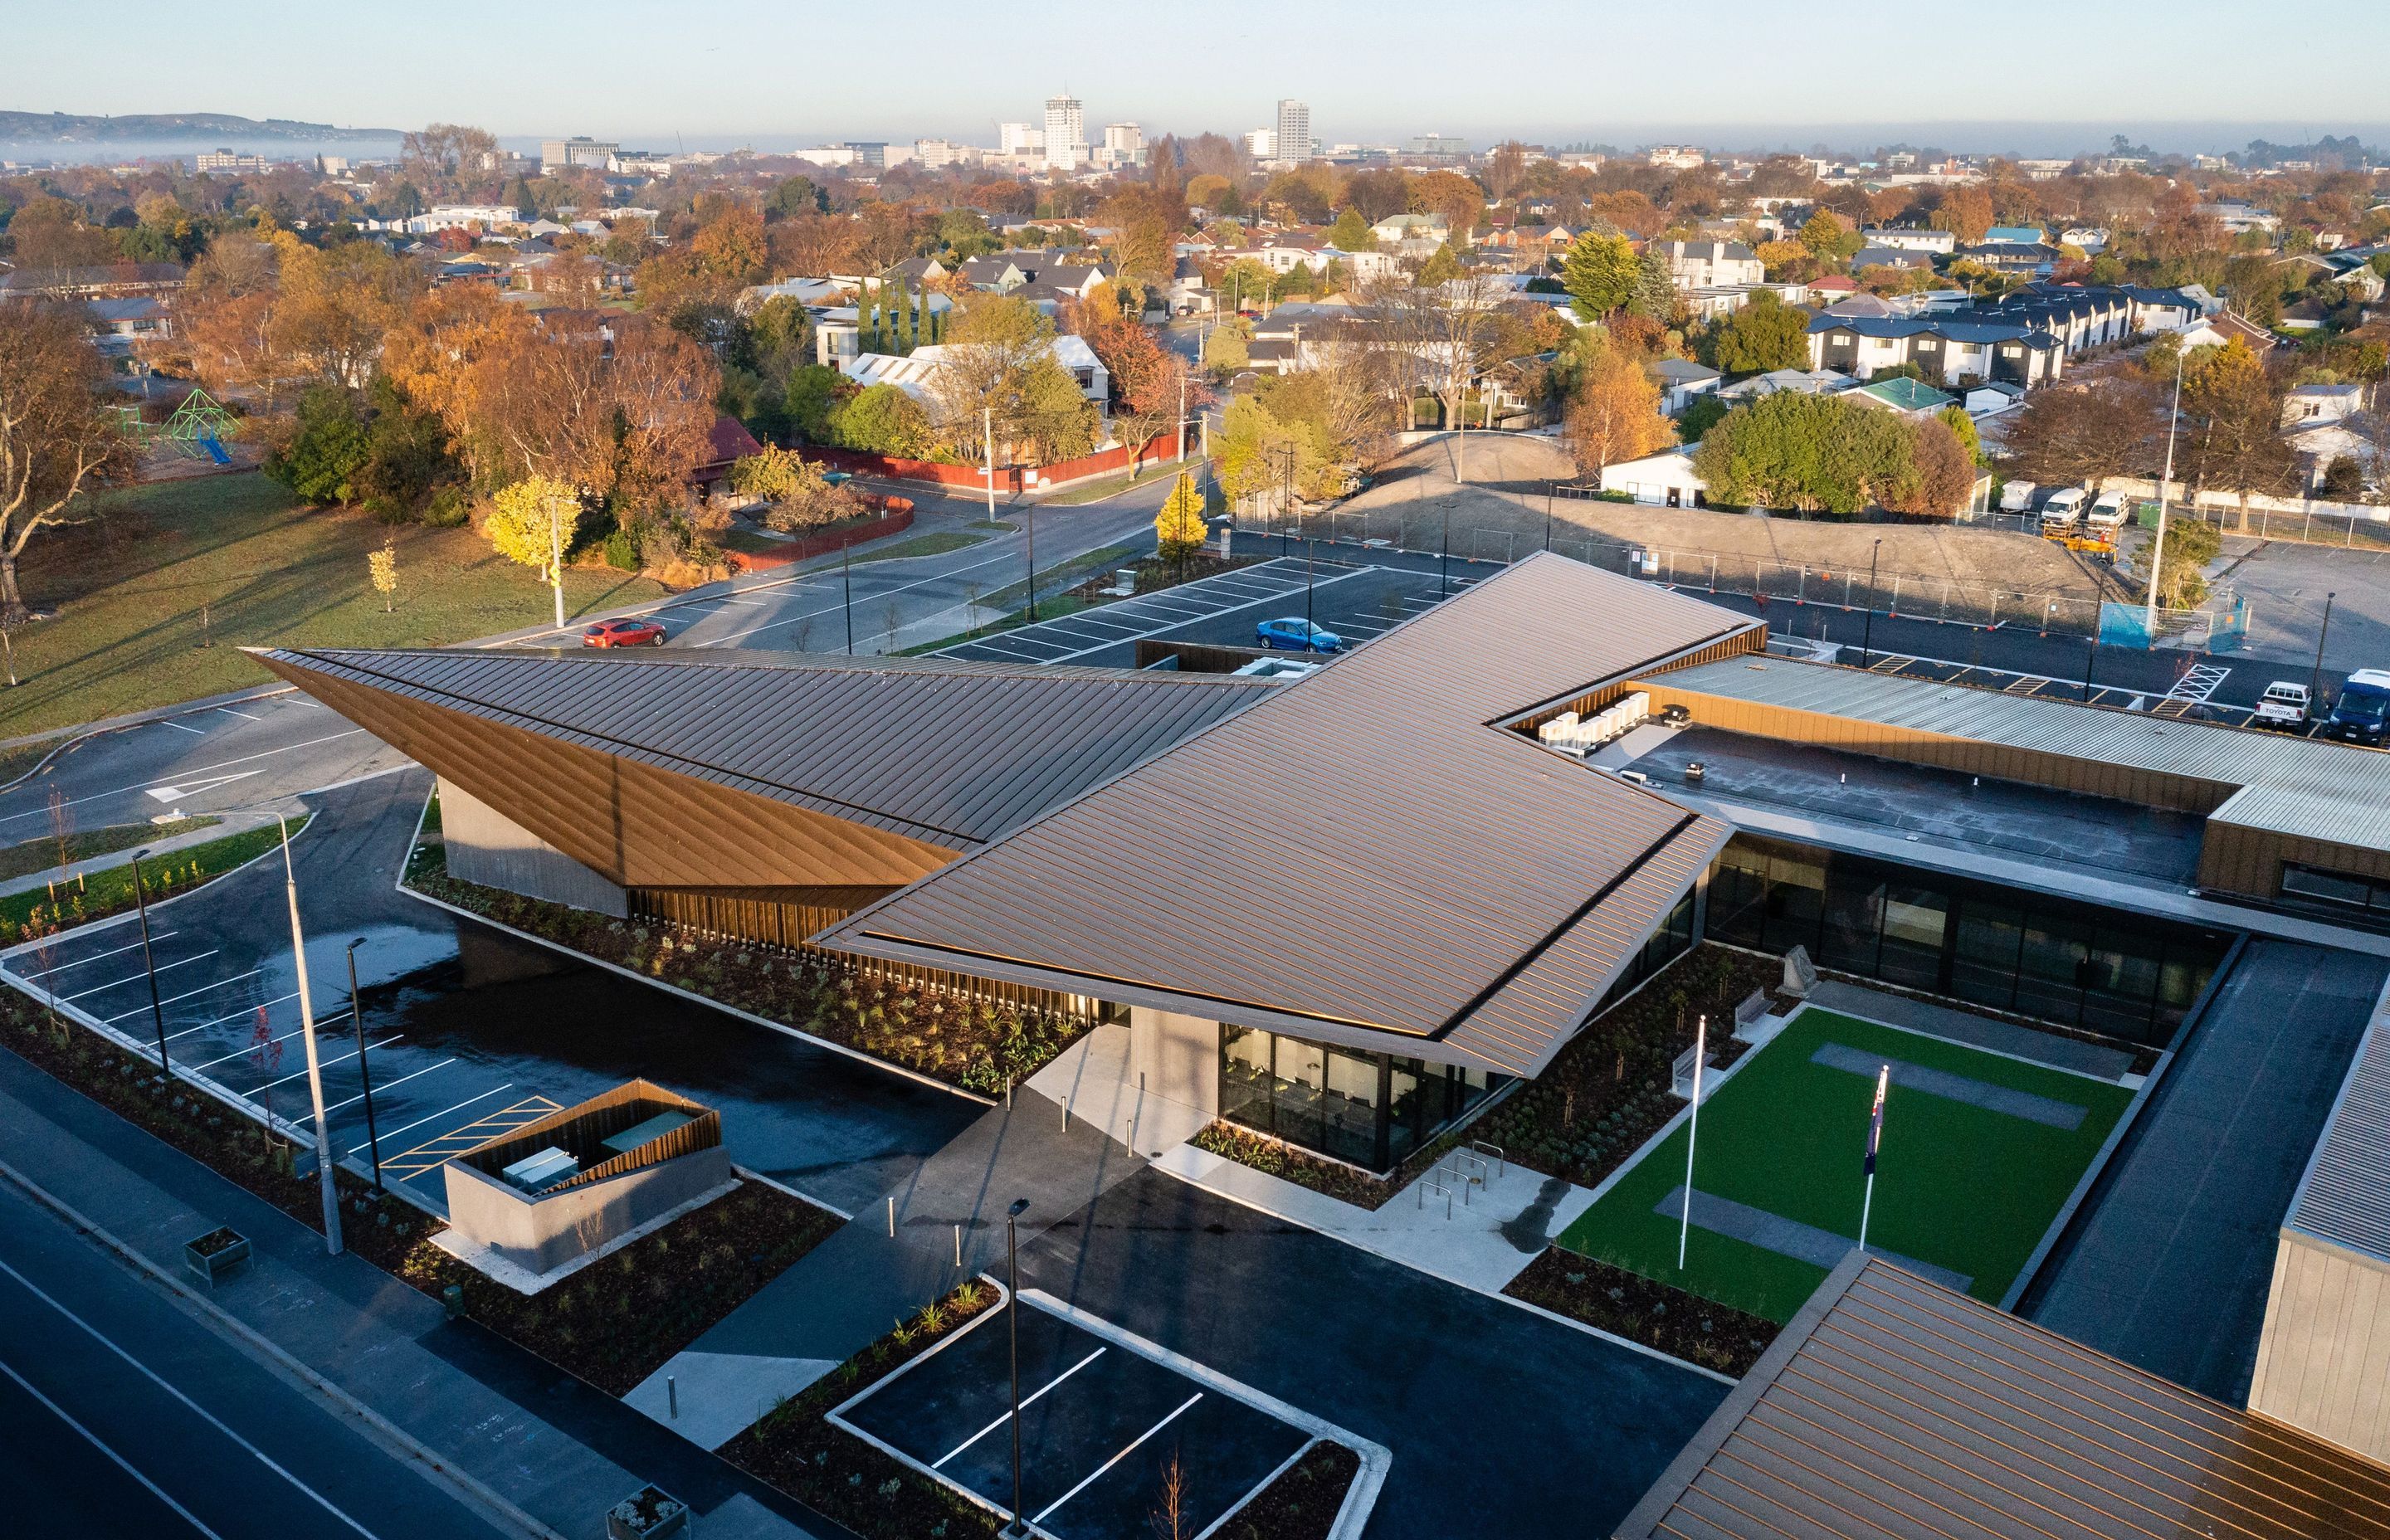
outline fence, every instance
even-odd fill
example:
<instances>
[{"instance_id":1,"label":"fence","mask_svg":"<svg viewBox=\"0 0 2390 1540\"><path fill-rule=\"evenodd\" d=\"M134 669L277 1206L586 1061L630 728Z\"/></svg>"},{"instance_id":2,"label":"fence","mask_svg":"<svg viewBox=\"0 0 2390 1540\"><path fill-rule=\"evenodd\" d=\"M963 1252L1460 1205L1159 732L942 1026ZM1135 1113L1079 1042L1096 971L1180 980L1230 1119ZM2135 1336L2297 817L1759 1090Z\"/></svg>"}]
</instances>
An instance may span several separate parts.
<instances>
[{"instance_id":1,"label":"fence","mask_svg":"<svg viewBox=\"0 0 2390 1540\"><path fill-rule=\"evenodd\" d=\"M984 491L988 480L981 466L912 460L869 453L807 445L795 451L804 459L859 475L929 482L967 491ZM1132 456L1127 445L1118 443L1083 457L1045 466L1009 465L996 467L996 482L999 494L1045 491L1128 468ZM1134 458L1142 465L1171 459L1176 456L1178 440L1175 430L1152 439ZM1193 421L1189 418L1188 437L1191 460L1195 437Z\"/></svg>"},{"instance_id":2,"label":"fence","mask_svg":"<svg viewBox=\"0 0 2390 1540\"><path fill-rule=\"evenodd\" d=\"M2390 507L2252 494L2244 500L2238 494L2205 490L2194 494L2184 482L2168 482L2172 517L2194 516L2217 527L2222 533L2279 541L2352 548L2390 549ZM2139 498L2155 499L2159 483L2149 479L2111 478L2101 485Z\"/></svg>"}]
</instances>

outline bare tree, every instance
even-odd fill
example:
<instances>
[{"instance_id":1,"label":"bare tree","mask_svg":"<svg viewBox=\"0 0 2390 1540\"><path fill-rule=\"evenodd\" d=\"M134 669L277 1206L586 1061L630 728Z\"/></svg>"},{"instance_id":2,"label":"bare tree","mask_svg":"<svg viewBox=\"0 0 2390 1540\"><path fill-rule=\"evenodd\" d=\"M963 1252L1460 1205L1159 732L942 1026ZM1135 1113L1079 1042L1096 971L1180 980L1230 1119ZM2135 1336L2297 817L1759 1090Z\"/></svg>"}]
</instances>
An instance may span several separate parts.
<instances>
[{"instance_id":1,"label":"bare tree","mask_svg":"<svg viewBox=\"0 0 2390 1540\"><path fill-rule=\"evenodd\" d=\"M16 626L29 618L18 583L18 559L34 534L44 528L74 521L79 501L109 480L127 463L127 446L117 417L101 404L106 369L78 313L60 306L10 301L0 304L0 618Z\"/></svg>"},{"instance_id":2,"label":"bare tree","mask_svg":"<svg viewBox=\"0 0 2390 1540\"><path fill-rule=\"evenodd\" d=\"M1489 277L1472 275L1428 287L1399 281L1382 284L1370 295L1368 306L1398 378L1425 384L1445 403L1446 422L1456 429L1454 472L1456 482L1465 482L1465 398L1484 362L1480 354L1507 291Z\"/></svg>"}]
</instances>

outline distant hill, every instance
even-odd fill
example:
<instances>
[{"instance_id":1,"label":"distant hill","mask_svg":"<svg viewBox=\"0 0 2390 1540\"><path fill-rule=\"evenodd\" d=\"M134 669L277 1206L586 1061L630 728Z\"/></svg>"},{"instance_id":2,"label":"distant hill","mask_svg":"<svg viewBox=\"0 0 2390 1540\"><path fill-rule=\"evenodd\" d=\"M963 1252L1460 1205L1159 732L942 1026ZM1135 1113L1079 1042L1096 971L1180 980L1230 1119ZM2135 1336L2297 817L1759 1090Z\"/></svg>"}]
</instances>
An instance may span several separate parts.
<instances>
[{"instance_id":1,"label":"distant hill","mask_svg":"<svg viewBox=\"0 0 2390 1540\"><path fill-rule=\"evenodd\" d=\"M284 120L252 120L236 115L214 113L171 113L105 115L0 111L0 144L80 144L226 139L242 141L286 140L301 143L321 143L346 140L392 140L399 135L397 129L340 129L331 125Z\"/></svg>"}]
</instances>

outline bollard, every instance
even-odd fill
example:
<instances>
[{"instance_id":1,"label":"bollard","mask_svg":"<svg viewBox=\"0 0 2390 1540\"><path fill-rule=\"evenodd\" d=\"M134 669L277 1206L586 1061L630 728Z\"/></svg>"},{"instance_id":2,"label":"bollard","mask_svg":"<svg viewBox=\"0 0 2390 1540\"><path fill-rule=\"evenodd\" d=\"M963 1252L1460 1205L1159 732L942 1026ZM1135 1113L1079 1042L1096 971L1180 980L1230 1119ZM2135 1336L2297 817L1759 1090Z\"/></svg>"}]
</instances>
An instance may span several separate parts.
<instances>
[{"instance_id":1,"label":"bollard","mask_svg":"<svg viewBox=\"0 0 2390 1540\"><path fill-rule=\"evenodd\" d=\"M676 1378L668 1375L667 1380L668 1407L669 1418L677 1420Z\"/></svg>"},{"instance_id":2,"label":"bollard","mask_svg":"<svg viewBox=\"0 0 2390 1540\"><path fill-rule=\"evenodd\" d=\"M889 1237L893 1238L895 1235L894 1199L893 1193L887 1200L887 1212L888 1232Z\"/></svg>"},{"instance_id":3,"label":"bollard","mask_svg":"<svg viewBox=\"0 0 2390 1540\"><path fill-rule=\"evenodd\" d=\"M442 1297L447 1316L451 1319L461 1317L465 1313L463 1290L460 1285L452 1284L443 1289Z\"/></svg>"},{"instance_id":4,"label":"bollard","mask_svg":"<svg viewBox=\"0 0 2390 1540\"><path fill-rule=\"evenodd\" d=\"M955 1264L958 1269L962 1266L961 1226L957 1223L954 1227Z\"/></svg>"}]
</instances>

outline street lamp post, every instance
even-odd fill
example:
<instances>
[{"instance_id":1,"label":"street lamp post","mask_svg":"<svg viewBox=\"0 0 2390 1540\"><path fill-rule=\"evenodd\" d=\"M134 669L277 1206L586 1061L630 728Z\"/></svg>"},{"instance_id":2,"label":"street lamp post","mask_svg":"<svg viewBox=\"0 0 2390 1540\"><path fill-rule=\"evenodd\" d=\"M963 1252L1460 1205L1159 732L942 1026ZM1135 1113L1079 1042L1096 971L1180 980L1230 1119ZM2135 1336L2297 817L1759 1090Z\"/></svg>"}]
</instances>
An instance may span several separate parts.
<instances>
[{"instance_id":1,"label":"street lamp post","mask_svg":"<svg viewBox=\"0 0 2390 1540\"><path fill-rule=\"evenodd\" d=\"M2318 640L2310 684L2310 711L2320 699L2320 674L2332 605L2337 593L2328 592Z\"/></svg>"},{"instance_id":2,"label":"street lamp post","mask_svg":"<svg viewBox=\"0 0 2390 1540\"><path fill-rule=\"evenodd\" d=\"M360 936L348 943L346 953L351 1011L356 1044L374 1188L379 1195L384 1190L379 1163L377 1128L372 1096L366 1034L354 960L354 952L366 939Z\"/></svg>"},{"instance_id":3,"label":"street lamp post","mask_svg":"<svg viewBox=\"0 0 2390 1540\"><path fill-rule=\"evenodd\" d=\"M2184 351L2178 349L2176 379L2170 410L2166 454L2158 490L2159 516L2155 533L2151 546L2145 613L2145 644L2154 648L2157 642L2156 615L2160 563L2167 522L2167 512L2183 378Z\"/></svg>"},{"instance_id":4,"label":"street lamp post","mask_svg":"<svg viewBox=\"0 0 2390 1540\"><path fill-rule=\"evenodd\" d=\"M1870 661L1873 606L1877 591L1877 572L1882 541L1880 537L1874 540L1871 550L1867 608L1864 618L1861 664L1862 670L1870 666Z\"/></svg>"},{"instance_id":5,"label":"street lamp post","mask_svg":"<svg viewBox=\"0 0 2390 1540\"><path fill-rule=\"evenodd\" d=\"M1034 556L1034 501L1027 501L1022 504L1025 534L1027 574L1027 621L1034 625L1037 620L1036 569Z\"/></svg>"},{"instance_id":6,"label":"street lamp post","mask_svg":"<svg viewBox=\"0 0 2390 1540\"><path fill-rule=\"evenodd\" d=\"M315 1146L328 1252L338 1255L342 1249L341 1229L332 1161L329 1124L323 1094L310 983L287 820L282 822L282 849L286 868L286 889L303 1046L314 1115Z\"/></svg>"},{"instance_id":7,"label":"street lamp post","mask_svg":"<svg viewBox=\"0 0 2390 1540\"><path fill-rule=\"evenodd\" d=\"M1548 478L1547 490L1547 516L1544 535L1543 550L1550 552L1554 515L1553 503L1556 483L1554 480Z\"/></svg>"},{"instance_id":8,"label":"street lamp post","mask_svg":"<svg viewBox=\"0 0 2390 1540\"><path fill-rule=\"evenodd\" d=\"M1023 1500L1020 1380L1018 1350L1018 1321L1017 1220L1030 1207L1027 1199L1017 1199L1009 1207L1007 1216L1008 1283L1008 1321L1009 1332L1013 1490L1011 1521L1003 1533L1007 1537L1024 1537L1030 1533L1023 1520Z\"/></svg>"},{"instance_id":9,"label":"street lamp post","mask_svg":"<svg viewBox=\"0 0 2390 1540\"><path fill-rule=\"evenodd\" d=\"M150 853L145 849L135 853L132 858L132 869L135 881L145 969L152 1006L161 1076L170 1075L167 1043L151 948L151 938L146 912L146 886L140 865L142 857Z\"/></svg>"},{"instance_id":10,"label":"street lamp post","mask_svg":"<svg viewBox=\"0 0 2390 1540\"><path fill-rule=\"evenodd\" d=\"M851 657L854 653L854 634L852 613L851 546L847 537L842 536L841 548L842 552L842 602L846 637L845 652Z\"/></svg>"},{"instance_id":11,"label":"street lamp post","mask_svg":"<svg viewBox=\"0 0 2390 1540\"><path fill-rule=\"evenodd\" d=\"M552 495L547 500L551 527L551 579L554 606L554 626L559 633L564 629L565 618L561 586L561 542L559 500Z\"/></svg>"}]
</instances>

